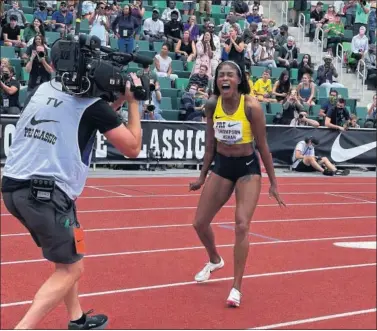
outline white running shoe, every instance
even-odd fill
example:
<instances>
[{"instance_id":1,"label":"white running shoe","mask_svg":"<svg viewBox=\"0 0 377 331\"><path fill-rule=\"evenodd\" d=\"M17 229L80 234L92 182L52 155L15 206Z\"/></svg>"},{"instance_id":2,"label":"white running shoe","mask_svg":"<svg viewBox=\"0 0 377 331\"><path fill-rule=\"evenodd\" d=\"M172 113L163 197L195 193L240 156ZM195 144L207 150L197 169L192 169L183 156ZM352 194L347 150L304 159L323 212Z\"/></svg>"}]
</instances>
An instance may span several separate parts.
<instances>
[{"instance_id":1,"label":"white running shoe","mask_svg":"<svg viewBox=\"0 0 377 331\"><path fill-rule=\"evenodd\" d=\"M242 294L237 290L238 289L232 288L229 295L227 299L227 305L233 307L239 307L240 305L241 298Z\"/></svg>"},{"instance_id":2,"label":"white running shoe","mask_svg":"<svg viewBox=\"0 0 377 331\"><path fill-rule=\"evenodd\" d=\"M205 265L205 266L200 272L195 275L195 280L198 282L203 282L209 279L212 272L217 271L215 270L221 269L224 265L224 260L220 257L221 258L220 262L216 264L209 262Z\"/></svg>"}]
</instances>

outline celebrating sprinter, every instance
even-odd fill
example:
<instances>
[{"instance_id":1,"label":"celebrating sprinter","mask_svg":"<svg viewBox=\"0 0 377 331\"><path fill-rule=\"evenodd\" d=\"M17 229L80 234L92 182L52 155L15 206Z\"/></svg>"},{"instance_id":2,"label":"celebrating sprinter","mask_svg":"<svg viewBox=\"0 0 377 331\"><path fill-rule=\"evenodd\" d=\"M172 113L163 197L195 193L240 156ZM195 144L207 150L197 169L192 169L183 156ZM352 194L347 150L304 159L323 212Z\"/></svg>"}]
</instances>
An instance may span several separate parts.
<instances>
[{"instance_id":1,"label":"celebrating sprinter","mask_svg":"<svg viewBox=\"0 0 377 331\"><path fill-rule=\"evenodd\" d=\"M234 190L236 198L235 223L234 270L234 282L227 300L228 306L239 307L241 299L241 284L249 249L249 226L260 195L262 178L259 160L254 148L259 151L269 177L271 186L269 190L270 196L274 197L280 206L286 206L279 195L272 160L266 138L265 116L259 102L250 96L250 88L245 74L235 62L225 61L218 66L215 75L214 95L207 102L205 107L207 120L206 137L206 147L203 165L200 176L196 182L190 184L190 190L198 190L205 182L210 167L214 159L214 167L203 189L198 206L194 222L194 227L209 256L209 261L205 266L195 277L196 282L202 282L210 279L210 274L224 266L224 261L216 249L214 235L210 225L214 217L231 196Z\"/></svg>"}]
</instances>

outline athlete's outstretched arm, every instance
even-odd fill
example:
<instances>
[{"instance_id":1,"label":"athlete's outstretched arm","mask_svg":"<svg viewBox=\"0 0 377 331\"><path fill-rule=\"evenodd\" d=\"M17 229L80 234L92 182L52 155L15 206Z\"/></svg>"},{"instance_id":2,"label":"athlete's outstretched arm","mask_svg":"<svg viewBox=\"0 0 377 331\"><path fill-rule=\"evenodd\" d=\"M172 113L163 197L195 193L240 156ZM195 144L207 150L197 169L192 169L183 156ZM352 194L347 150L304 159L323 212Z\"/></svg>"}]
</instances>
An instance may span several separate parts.
<instances>
[{"instance_id":1,"label":"athlete's outstretched arm","mask_svg":"<svg viewBox=\"0 0 377 331\"><path fill-rule=\"evenodd\" d=\"M278 201L279 205L285 205L279 196L277 189L277 182L274 169L273 162L270 151L267 141L266 132L266 128L265 115L259 101L251 97L246 96L246 113L249 120L252 126L252 130L255 138L256 145L268 174L271 186L270 190L270 194Z\"/></svg>"},{"instance_id":2,"label":"athlete's outstretched arm","mask_svg":"<svg viewBox=\"0 0 377 331\"><path fill-rule=\"evenodd\" d=\"M213 161L216 147L216 143L214 135L213 122L213 115L216 107L217 101L217 96L211 96L207 101L205 105L205 110L207 122L206 128L205 147L205 152L203 161L203 165L201 171L200 176L197 182L190 184L190 190L196 190L200 188L204 183L210 167Z\"/></svg>"}]
</instances>

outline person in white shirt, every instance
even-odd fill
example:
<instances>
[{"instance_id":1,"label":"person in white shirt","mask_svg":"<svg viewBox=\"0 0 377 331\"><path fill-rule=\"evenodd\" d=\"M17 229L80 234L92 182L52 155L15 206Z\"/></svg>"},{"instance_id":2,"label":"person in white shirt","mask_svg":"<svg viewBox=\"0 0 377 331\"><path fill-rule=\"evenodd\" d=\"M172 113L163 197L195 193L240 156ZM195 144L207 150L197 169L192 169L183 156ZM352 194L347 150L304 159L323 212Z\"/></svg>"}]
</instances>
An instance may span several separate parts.
<instances>
[{"instance_id":1,"label":"person in white shirt","mask_svg":"<svg viewBox=\"0 0 377 331\"><path fill-rule=\"evenodd\" d=\"M105 46L109 43L107 43L108 39L108 32L110 28L110 24L109 19L105 14L105 3L103 2L99 2L96 9L91 15L89 19L89 24L91 25L91 29L89 35L94 35L98 37L101 41L101 46Z\"/></svg>"},{"instance_id":2,"label":"person in white shirt","mask_svg":"<svg viewBox=\"0 0 377 331\"><path fill-rule=\"evenodd\" d=\"M168 23L166 22L171 21L171 12L175 11L178 12L178 17L177 21L181 21L182 18L181 17L180 11L176 8L176 2L174 1L170 1L169 3L169 7L164 10L162 14L161 19L164 23Z\"/></svg>"},{"instance_id":3,"label":"person in white shirt","mask_svg":"<svg viewBox=\"0 0 377 331\"><path fill-rule=\"evenodd\" d=\"M153 17L145 19L143 27L144 37L144 39L150 42L159 41L166 41L167 39L165 35L164 34L164 26L163 22L159 18L159 10L157 9L153 9L152 16Z\"/></svg>"},{"instance_id":4,"label":"person in white shirt","mask_svg":"<svg viewBox=\"0 0 377 331\"><path fill-rule=\"evenodd\" d=\"M332 176L336 174L349 175L349 170L345 170L340 173L335 166L329 161L327 157L319 157L315 156L315 145L319 145L319 141L313 137L308 137L304 140L298 142L293 152L292 159L292 170L299 172L312 172L316 171L320 172L324 175L328 176Z\"/></svg>"},{"instance_id":5,"label":"person in white shirt","mask_svg":"<svg viewBox=\"0 0 377 331\"><path fill-rule=\"evenodd\" d=\"M362 59L365 53L368 52L368 44L369 42L367 37L365 33L366 33L366 28L362 25L359 30L359 34L354 36L352 39L351 45L352 53L351 57L356 58L354 59L358 60Z\"/></svg>"}]
</instances>

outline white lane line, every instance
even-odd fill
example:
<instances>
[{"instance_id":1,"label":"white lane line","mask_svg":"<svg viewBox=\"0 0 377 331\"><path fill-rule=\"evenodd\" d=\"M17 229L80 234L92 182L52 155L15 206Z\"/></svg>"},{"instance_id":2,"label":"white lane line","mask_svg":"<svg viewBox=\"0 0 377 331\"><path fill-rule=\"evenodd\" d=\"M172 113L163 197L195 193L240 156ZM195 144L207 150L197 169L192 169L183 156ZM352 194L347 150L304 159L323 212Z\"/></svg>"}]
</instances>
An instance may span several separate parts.
<instances>
[{"instance_id":1,"label":"white lane line","mask_svg":"<svg viewBox=\"0 0 377 331\"><path fill-rule=\"evenodd\" d=\"M377 263L367 263L363 264L359 264L323 267L307 269L302 269L285 271L245 275L243 279L257 278L273 276L291 275L298 274L313 272L320 272L324 271L337 270L357 268L362 268L376 266ZM184 282L172 283L132 288L128 288L113 290L98 292L93 292L81 294L80 293L79 297L88 297L109 295L114 294L134 292L167 288L177 287L191 285L196 284L197 286L201 286L195 281L188 281ZM29 300L27 301L23 301L7 303L2 303L0 307L3 308L15 306L26 305L33 302ZM231 277L218 278L208 280L207 283L221 282L226 281L233 280L233 276Z\"/></svg>"},{"instance_id":2,"label":"white lane line","mask_svg":"<svg viewBox=\"0 0 377 331\"><path fill-rule=\"evenodd\" d=\"M283 219L261 220L252 221L249 223L269 223L292 222L319 221L347 220L360 219L376 219L375 215L370 216L359 216L337 217L308 218L287 219ZM192 223L187 223L185 224L170 224L158 225L136 226L131 226L108 228L100 228L84 229L84 232L93 232L114 231L137 230L143 230L165 228L191 227L192 227ZM21 236L26 236L31 235L27 232L22 233L16 233L2 234L1 237L3 238ZM219 225L234 224L234 221L221 221L217 222L212 222L211 225Z\"/></svg>"},{"instance_id":3,"label":"white lane line","mask_svg":"<svg viewBox=\"0 0 377 331\"><path fill-rule=\"evenodd\" d=\"M197 209L197 206L183 206L171 207L165 206L167 207L161 207L139 208L112 209L86 210L78 210L77 213L98 213L121 212L125 212L154 211L158 211L163 210L161 211L172 210L180 210ZM350 202L338 202L324 203L318 202L320 203L299 203L287 204L287 207L300 206L316 206L337 205L350 205ZM261 204L257 206L258 208L267 207L279 207L279 204ZM352 205L376 204L376 202L353 202ZM222 208L235 208L235 205L226 205ZM0 215L3 216L12 216L8 212Z\"/></svg>"},{"instance_id":4,"label":"white lane line","mask_svg":"<svg viewBox=\"0 0 377 331\"><path fill-rule=\"evenodd\" d=\"M369 200L356 197L348 196L341 194L335 193L331 193L329 192L325 194L329 195L350 199L358 201L368 202L377 203L374 201Z\"/></svg>"},{"instance_id":5,"label":"white lane line","mask_svg":"<svg viewBox=\"0 0 377 331\"><path fill-rule=\"evenodd\" d=\"M248 329L249 330L265 330L277 328L288 327L290 326L303 324L316 322L326 320L339 318L353 316L363 314L375 313L377 310L377 308L371 308L373 309L368 309L343 313L338 314L328 315L311 318L293 321L281 323L262 326Z\"/></svg>"},{"instance_id":6,"label":"white lane line","mask_svg":"<svg viewBox=\"0 0 377 331\"><path fill-rule=\"evenodd\" d=\"M111 190L101 188L94 186L86 186L89 188L95 189L97 190L106 192L111 193L117 194L120 197L131 197L131 195L129 195L118 192Z\"/></svg>"},{"instance_id":7,"label":"white lane line","mask_svg":"<svg viewBox=\"0 0 377 331\"><path fill-rule=\"evenodd\" d=\"M187 246L189 247L168 248L148 250L134 251L127 251L111 253L93 254L86 255L85 258L94 258L105 257L122 256L129 255L146 254L157 253L176 252L180 251L201 250L205 248L202 246ZM321 241L354 239L359 238L376 238L376 233L371 235L350 236L338 237L310 238L306 239L296 239L290 240L272 241L258 242L250 243L250 246L263 245L277 244L290 243L304 243ZM0 265L8 265L23 264L45 262L49 262L45 259L31 259L27 260L23 260L5 261L0 263ZM235 244L223 244L221 245L217 245L218 248L233 248Z\"/></svg>"}]
</instances>

